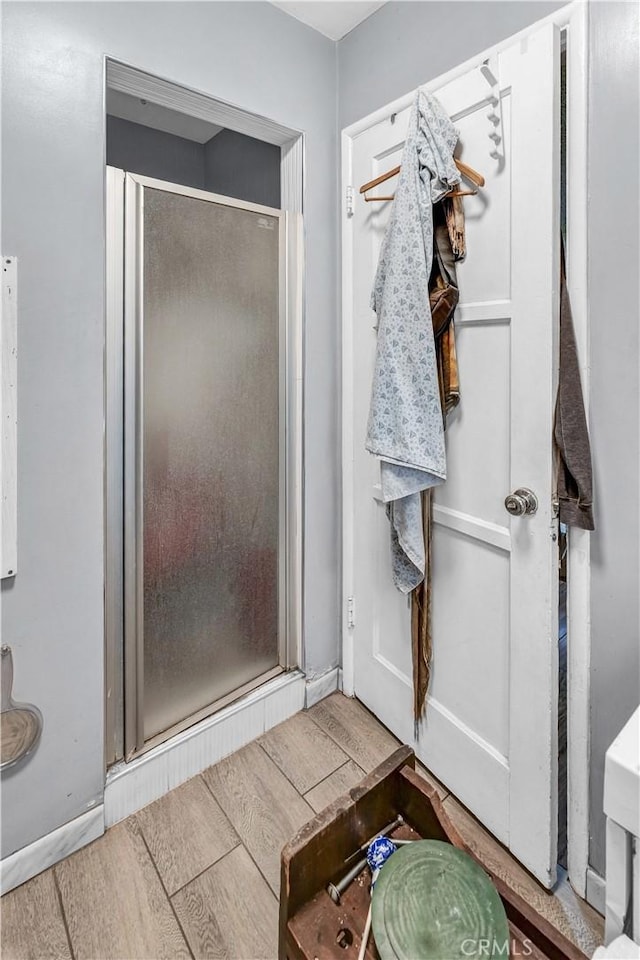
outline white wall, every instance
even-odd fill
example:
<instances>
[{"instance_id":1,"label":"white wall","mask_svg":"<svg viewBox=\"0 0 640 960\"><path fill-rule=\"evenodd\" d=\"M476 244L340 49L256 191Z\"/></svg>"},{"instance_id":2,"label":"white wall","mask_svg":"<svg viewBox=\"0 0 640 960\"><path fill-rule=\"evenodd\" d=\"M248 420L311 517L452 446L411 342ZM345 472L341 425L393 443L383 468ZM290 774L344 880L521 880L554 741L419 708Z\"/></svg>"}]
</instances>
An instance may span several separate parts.
<instances>
[{"instance_id":1,"label":"white wall","mask_svg":"<svg viewBox=\"0 0 640 960\"><path fill-rule=\"evenodd\" d=\"M638 161L638 4L612 1L590 4L589 129L589 295L591 358L591 434L595 480L596 531L592 536L592 658L590 831L590 862L599 874L604 874L604 825L602 795L605 750L640 701L640 633L638 603L640 529L638 516L639 412L638 371L639 350L638 283L639 244ZM518 2L391 2L383 7L339 42L339 127L345 126L561 7L562 3Z\"/></svg>"},{"instance_id":2,"label":"white wall","mask_svg":"<svg viewBox=\"0 0 640 960\"><path fill-rule=\"evenodd\" d=\"M3 3L2 126L2 250L19 257L19 572L14 581L2 581L3 640L14 648L16 698L36 702L44 714L44 736L35 757L3 781L2 812L3 857L99 803L103 793L103 520L104 154L103 59L106 54L306 132L306 345L305 628L308 671L314 674L336 665L338 656L338 510L336 366L337 326L335 271L336 219L328 200L336 192L336 145L335 44L267 3L17 3Z\"/></svg>"}]
</instances>

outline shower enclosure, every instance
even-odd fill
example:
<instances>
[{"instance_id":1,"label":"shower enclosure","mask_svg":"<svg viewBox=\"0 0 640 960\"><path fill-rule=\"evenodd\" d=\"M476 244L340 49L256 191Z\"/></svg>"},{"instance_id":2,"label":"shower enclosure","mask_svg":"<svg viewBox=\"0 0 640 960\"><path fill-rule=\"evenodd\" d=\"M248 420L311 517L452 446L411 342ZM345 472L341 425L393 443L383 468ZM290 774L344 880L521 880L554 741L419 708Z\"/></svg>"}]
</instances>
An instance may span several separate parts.
<instances>
[{"instance_id":1,"label":"shower enclosure","mask_svg":"<svg viewBox=\"0 0 640 960\"><path fill-rule=\"evenodd\" d=\"M291 249L297 217L277 210L108 168L109 284L117 290L120 269L123 309L112 303L108 325L107 360L108 405L107 464L108 570L119 584L107 609L108 672L111 678L107 760L133 756L203 718L297 663L292 626L289 570L291 455L289 443Z\"/></svg>"}]
</instances>

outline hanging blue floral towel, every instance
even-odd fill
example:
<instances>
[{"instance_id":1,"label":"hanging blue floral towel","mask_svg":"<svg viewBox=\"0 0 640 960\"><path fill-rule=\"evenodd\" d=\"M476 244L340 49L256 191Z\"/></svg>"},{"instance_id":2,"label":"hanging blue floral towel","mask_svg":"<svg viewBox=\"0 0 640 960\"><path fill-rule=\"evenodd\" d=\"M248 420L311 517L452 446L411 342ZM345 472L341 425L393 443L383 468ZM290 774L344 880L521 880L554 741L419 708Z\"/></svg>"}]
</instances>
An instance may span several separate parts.
<instances>
[{"instance_id":1,"label":"hanging blue floral towel","mask_svg":"<svg viewBox=\"0 0 640 960\"><path fill-rule=\"evenodd\" d=\"M418 91L410 120L392 212L382 246L371 301L378 323L378 341L366 442L366 448L380 459L382 496L390 520L393 576L396 587L407 594L424 579L425 555L420 496L421 491L446 481L446 461L443 426L428 288L433 252L433 229L432 206L461 181L452 155L459 135L439 101L428 93Z\"/></svg>"}]
</instances>

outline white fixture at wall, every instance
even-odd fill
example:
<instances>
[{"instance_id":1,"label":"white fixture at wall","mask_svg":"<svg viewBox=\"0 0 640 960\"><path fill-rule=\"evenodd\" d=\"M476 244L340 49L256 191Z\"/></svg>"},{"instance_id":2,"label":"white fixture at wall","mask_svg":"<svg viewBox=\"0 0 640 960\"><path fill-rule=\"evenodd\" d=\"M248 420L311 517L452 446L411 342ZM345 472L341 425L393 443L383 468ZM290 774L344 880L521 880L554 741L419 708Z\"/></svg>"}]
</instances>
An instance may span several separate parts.
<instances>
[{"instance_id":1,"label":"white fixture at wall","mask_svg":"<svg viewBox=\"0 0 640 960\"><path fill-rule=\"evenodd\" d=\"M606 887L605 942L609 943L624 932L631 932L634 940L640 944L640 706L627 723L608 749L605 757L604 810L606 817Z\"/></svg>"}]
</instances>

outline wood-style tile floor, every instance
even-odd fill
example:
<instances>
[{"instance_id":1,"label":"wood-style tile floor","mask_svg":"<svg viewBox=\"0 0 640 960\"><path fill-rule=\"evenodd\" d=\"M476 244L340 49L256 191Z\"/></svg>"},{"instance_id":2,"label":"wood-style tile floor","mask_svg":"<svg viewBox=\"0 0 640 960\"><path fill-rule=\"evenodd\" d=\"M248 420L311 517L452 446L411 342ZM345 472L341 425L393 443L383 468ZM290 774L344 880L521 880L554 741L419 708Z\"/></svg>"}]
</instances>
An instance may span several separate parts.
<instances>
[{"instance_id":1,"label":"wood-style tile floor","mask_svg":"<svg viewBox=\"0 0 640 960\"><path fill-rule=\"evenodd\" d=\"M77 960L157 958L224 958L228 960L275 960L277 953L279 862L282 845L313 815L357 782L398 746L397 741L361 704L336 693L304 713L300 713L113 828L102 837L1 899L1 955L4 960L62 958ZM498 874L589 955L602 940L602 918L574 895L566 880L552 896L544 891L441 785L436 783L449 814L470 844Z\"/></svg>"}]
</instances>

